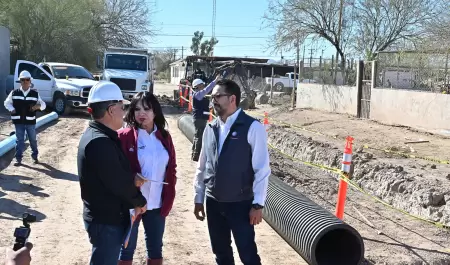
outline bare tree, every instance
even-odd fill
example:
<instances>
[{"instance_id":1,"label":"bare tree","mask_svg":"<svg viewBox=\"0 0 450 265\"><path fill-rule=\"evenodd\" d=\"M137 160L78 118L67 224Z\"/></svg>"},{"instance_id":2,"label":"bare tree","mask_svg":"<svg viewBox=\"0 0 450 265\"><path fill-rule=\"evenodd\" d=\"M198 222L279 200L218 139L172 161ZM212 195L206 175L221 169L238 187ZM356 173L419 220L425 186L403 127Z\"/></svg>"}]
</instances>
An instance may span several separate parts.
<instances>
[{"instance_id":1,"label":"bare tree","mask_svg":"<svg viewBox=\"0 0 450 265\"><path fill-rule=\"evenodd\" d=\"M336 48L337 52L343 60L341 67L344 69L346 49L353 49L360 54L365 54L368 59L374 58L376 51L382 51L399 41L407 39L412 41L414 37L420 36L423 30L423 26L430 18L438 13L435 5L437 1L419 0L328 0L270 0L269 8L264 17L267 23L276 28L276 34L272 35L271 44L277 49L291 47L297 34L304 38L310 37L314 40L325 40Z\"/></svg>"},{"instance_id":2,"label":"bare tree","mask_svg":"<svg viewBox=\"0 0 450 265\"><path fill-rule=\"evenodd\" d=\"M376 52L383 51L400 42L409 42L413 43L417 42L424 31L426 24L435 16L439 16L439 9L435 9L438 1L420 0L394 0L390 1L380 0L360 0L354 2L353 5L356 11L356 19L357 23L356 32L352 39L355 45L355 49L366 56L368 60L376 58Z\"/></svg>"},{"instance_id":3,"label":"bare tree","mask_svg":"<svg viewBox=\"0 0 450 265\"><path fill-rule=\"evenodd\" d=\"M427 46L431 49L445 49L449 52L450 48L450 2L444 1L439 7L443 12L438 16L433 17L426 25L426 30L424 35L422 39L422 46Z\"/></svg>"},{"instance_id":4,"label":"bare tree","mask_svg":"<svg viewBox=\"0 0 450 265\"><path fill-rule=\"evenodd\" d=\"M163 72L169 69L169 65L176 60L176 55L178 51L178 49L173 48L169 48L161 51L154 51L156 63L157 66L156 69L157 72Z\"/></svg>"},{"instance_id":5,"label":"bare tree","mask_svg":"<svg viewBox=\"0 0 450 265\"><path fill-rule=\"evenodd\" d=\"M144 42L145 38L153 36L154 32L152 29L150 18L152 11L150 8L150 2L146 0L99 0L103 2L102 11L102 15L97 18L97 25L102 31L102 43L107 46L128 47L135 47Z\"/></svg>"},{"instance_id":6,"label":"bare tree","mask_svg":"<svg viewBox=\"0 0 450 265\"><path fill-rule=\"evenodd\" d=\"M264 16L265 22L271 27L275 27L276 32L272 37L270 41L272 46L275 50L289 50L294 46L297 39L303 40L311 37L314 41L325 40L334 46L341 58L345 58L345 41L352 28L351 26L342 27L339 19L340 9L340 0L270 0L268 10ZM347 13L342 15L342 21L348 21L347 24L351 24L353 20L349 17L353 14Z\"/></svg>"}]
</instances>

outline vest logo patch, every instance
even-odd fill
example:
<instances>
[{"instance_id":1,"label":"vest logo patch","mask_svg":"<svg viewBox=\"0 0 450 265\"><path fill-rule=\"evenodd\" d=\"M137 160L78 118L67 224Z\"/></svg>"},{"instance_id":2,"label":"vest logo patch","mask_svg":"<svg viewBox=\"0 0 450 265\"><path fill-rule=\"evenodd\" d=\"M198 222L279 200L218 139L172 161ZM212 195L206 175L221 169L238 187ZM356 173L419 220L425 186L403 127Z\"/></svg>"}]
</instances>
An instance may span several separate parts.
<instances>
[{"instance_id":1,"label":"vest logo patch","mask_svg":"<svg viewBox=\"0 0 450 265\"><path fill-rule=\"evenodd\" d=\"M129 149L129 152L133 152L134 151L134 147L132 145Z\"/></svg>"},{"instance_id":2,"label":"vest logo patch","mask_svg":"<svg viewBox=\"0 0 450 265\"><path fill-rule=\"evenodd\" d=\"M237 136L237 132L235 131L233 132L232 133L230 139L238 139Z\"/></svg>"}]
</instances>

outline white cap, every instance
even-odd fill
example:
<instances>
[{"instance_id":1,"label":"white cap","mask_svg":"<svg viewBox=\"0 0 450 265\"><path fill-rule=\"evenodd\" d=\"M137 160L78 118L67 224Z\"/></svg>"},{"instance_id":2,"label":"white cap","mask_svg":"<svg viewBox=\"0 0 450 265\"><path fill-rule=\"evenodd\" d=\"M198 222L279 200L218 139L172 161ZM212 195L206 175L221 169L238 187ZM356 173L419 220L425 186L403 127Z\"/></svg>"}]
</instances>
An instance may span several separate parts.
<instances>
[{"instance_id":1,"label":"white cap","mask_svg":"<svg viewBox=\"0 0 450 265\"><path fill-rule=\"evenodd\" d=\"M201 84L205 84L203 80L199 79L195 79L192 84L192 85L194 88L199 85Z\"/></svg>"},{"instance_id":2,"label":"white cap","mask_svg":"<svg viewBox=\"0 0 450 265\"><path fill-rule=\"evenodd\" d=\"M124 99L122 93L120 89L115 83L108 81L99 81L98 83L93 86L89 92L88 99L87 103L89 104L94 103L108 101L112 101L116 100L121 101L124 103L129 103L129 101Z\"/></svg>"},{"instance_id":3,"label":"white cap","mask_svg":"<svg viewBox=\"0 0 450 265\"><path fill-rule=\"evenodd\" d=\"M31 80L34 79L30 76L32 75L27 71L25 70L21 72L18 78L18 80L25 79L27 78Z\"/></svg>"}]
</instances>

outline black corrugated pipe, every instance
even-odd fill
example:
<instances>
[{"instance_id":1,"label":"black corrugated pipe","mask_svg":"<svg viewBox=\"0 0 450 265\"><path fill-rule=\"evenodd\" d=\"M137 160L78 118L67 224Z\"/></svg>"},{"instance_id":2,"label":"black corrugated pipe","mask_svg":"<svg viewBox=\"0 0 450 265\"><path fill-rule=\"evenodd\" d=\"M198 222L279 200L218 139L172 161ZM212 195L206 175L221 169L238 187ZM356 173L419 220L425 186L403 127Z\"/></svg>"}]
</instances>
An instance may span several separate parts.
<instances>
[{"instance_id":1,"label":"black corrugated pipe","mask_svg":"<svg viewBox=\"0 0 450 265\"><path fill-rule=\"evenodd\" d=\"M359 233L352 227L342 221L275 176L271 176L269 180L268 194L265 207L263 213L264 220L309 264L314 265L357 265L361 263L364 257L364 243ZM194 133L194 127L191 115L184 115L178 121L178 128L184 133L188 140L192 142Z\"/></svg>"}]
</instances>

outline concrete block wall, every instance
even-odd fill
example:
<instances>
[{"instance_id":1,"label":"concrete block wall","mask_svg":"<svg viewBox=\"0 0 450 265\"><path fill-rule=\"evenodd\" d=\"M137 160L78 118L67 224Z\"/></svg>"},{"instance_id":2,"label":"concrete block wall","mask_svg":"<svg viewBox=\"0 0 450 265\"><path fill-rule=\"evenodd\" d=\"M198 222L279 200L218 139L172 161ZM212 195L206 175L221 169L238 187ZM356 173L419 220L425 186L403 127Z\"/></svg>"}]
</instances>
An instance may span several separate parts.
<instances>
[{"instance_id":1,"label":"concrete block wall","mask_svg":"<svg viewBox=\"0 0 450 265\"><path fill-rule=\"evenodd\" d=\"M297 99L296 108L310 108L332 112L349 114L353 115L357 114L357 87L344 86L328 85L319 84L299 83L297 91Z\"/></svg>"},{"instance_id":2,"label":"concrete block wall","mask_svg":"<svg viewBox=\"0 0 450 265\"><path fill-rule=\"evenodd\" d=\"M371 99L371 105L370 118L388 124L396 124L403 125L435 132L450 131L450 95L445 94L396 89L377 88L372 90Z\"/></svg>"},{"instance_id":3,"label":"concrete block wall","mask_svg":"<svg viewBox=\"0 0 450 265\"><path fill-rule=\"evenodd\" d=\"M370 119L389 124L403 125L434 132L446 134L450 134L450 95L444 94L397 89L380 88L372 89L370 111ZM357 87L329 85L300 83L297 92L297 99L296 108L311 108L324 111L357 115Z\"/></svg>"}]
</instances>

